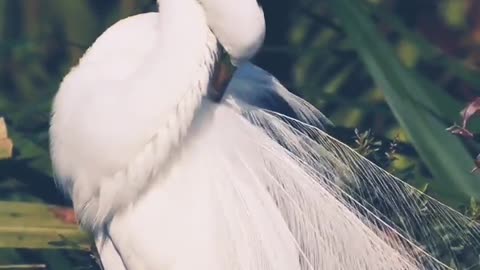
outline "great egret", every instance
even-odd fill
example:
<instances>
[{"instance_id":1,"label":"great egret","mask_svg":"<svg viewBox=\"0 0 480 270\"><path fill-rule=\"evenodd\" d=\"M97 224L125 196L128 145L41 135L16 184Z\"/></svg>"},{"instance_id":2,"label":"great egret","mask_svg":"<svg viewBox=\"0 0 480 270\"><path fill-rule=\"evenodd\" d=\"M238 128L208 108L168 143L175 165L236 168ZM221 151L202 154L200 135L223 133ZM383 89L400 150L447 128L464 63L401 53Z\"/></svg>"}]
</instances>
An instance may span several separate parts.
<instances>
[{"instance_id":1,"label":"great egret","mask_svg":"<svg viewBox=\"0 0 480 270\"><path fill-rule=\"evenodd\" d=\"M462 215L417 191L366 160L321 130L328 120L310 104L291 94L270 74L248 62L262 45L265 31L263 12L255 0L158 0L159 12L139 15L122 20L103 33L63 81L54 102L50 133L52 159L58 182L71 198L82 226L94 234L103 266L107 270L162 270L213 270L236 269L240 270L401 269L447 269L454 252L445 236L455 236L455 245L478 247L478 228ZM235 72L222 99L217 103L209 98L208 91L221 95L233 72ZM236 71L218 60L225 49ZM289 113L281 114L274 105L282 103Z\"/></svg>"}]
</instances>

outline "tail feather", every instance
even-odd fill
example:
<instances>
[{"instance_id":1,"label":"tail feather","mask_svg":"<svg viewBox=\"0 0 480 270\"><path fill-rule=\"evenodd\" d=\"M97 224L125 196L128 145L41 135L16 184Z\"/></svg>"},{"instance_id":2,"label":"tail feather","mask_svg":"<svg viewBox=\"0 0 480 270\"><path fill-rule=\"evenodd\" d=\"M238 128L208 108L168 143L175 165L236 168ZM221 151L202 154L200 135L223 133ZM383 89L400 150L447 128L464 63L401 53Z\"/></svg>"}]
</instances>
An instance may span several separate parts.
<instances>
[{"instance_id":1,"label":"tail feather","mask_svg":"<svg viewBox=\"0 0 480 270\"><path fill-rule=\"evenodd\" d=\"M227 102L233 108L260 129L287 152L292 161L300 169L294 170L282 171L286 166L277 161L271 164L274 173L283 172L277 179L282 180L283 192L299 192L299 184L306 185L306 180L310 180L312 186L304 189L311 190L321 187L351 213L358 217L382 242L392 247L415 265L431 269L449 269L446 264L457 263L464 254L458 250L470 250L471 254L478 254L480 243L480 228L478 224L451 208L417 190L369 161L344 144L333 138L323 131L324 123L328 124L323 115L310 105L306 106L301 102L296 102L299 98L289 93L268 73L251 68L251 73L245 71L245 76L236 79L244 81L231 87ZM298 112L292 116L273 111L266 107L264 99L244 99L245 92L250 91L251 95L262 96L260 89L275 93L281 93L285 101ZM308 203L287 211L289 217L294 217L310 203L315 217L315 209L323 207L318 198L320 189L308 196L301 194L289 194L290 198L304 198ZM300 182L298 176L288 175L292 171L302 171L310 177ZM269 85L264 83L259 86L257 77L249 77L253 73L261 75L263 82L272 81ZM281 209L287 209L289 205L282 204ZM332 230L331 234L337 234L340 230ZM318 250L313 248L312 252L318 254ZM311 118L319 117L319 122ZM306 216L313 216L310 211ZM288 224L290 218L285 218Z\"/></svg>"},{"instance_id":2,"label":"tail feather","mask_svg":"<svg viewBox=\"0 0 480 270\"><path fill-rule=\"evenodd\" d=\"M224 214L237 213L239 215L230 215L224 220L233 225L230 236L238 246L234 245L236 251L249 249L250 255L237 259L242 265L237 269L296 269L300 270L331 269L421 269L422 262L403 244L407 241L393 240L388 241L380 232L397 233L394 229L386 230L373 224L371 219L363 217L353 204L347 201L333 178L341 175L335 171L329 171L329 175L317 171L306 164L291 151L274 140L263 130L242 119L227 108L219 108L215 114L211 131L213 139L222 149L217 157L223 161L218 164L226 176L214 178L221 182L221 187L216 194L224 199L231 198L229 203L223 202ZM432 259L429 263L437 269L445 269L441 263ZM269 125L280 124L280 120L268 119ZM224 247L233 246L230 242L224 242ZM204 145L213 145L208 140ZM288 135L285 129L282 137Z\"/></svg>"},{"instance_id":3,"label":"tail feather","mask_svg":"<svg viewBox=\"0 0 480 270\"><path fill-rule=\"evenodd\" d=\"M145 194L129 208L115 216L107 232L128 269L158 269L158 265L175 270L204 269L270 270L371 269L385 270L416 269L450 269L450 262L456 262L460 255L454 249L459 245L478 254L480 234L478 225L454 210L429 197L381 169L320 129L328 123L319 112L285 90L280 84L264 71L256 78L258 67L234 79L221 105L205 101L200 109L178 154L168 169L158 174ZM291 108L292 116L271 111L273 102L266 102L268 97L282 100Z\"/></svg>"}]
</instances>

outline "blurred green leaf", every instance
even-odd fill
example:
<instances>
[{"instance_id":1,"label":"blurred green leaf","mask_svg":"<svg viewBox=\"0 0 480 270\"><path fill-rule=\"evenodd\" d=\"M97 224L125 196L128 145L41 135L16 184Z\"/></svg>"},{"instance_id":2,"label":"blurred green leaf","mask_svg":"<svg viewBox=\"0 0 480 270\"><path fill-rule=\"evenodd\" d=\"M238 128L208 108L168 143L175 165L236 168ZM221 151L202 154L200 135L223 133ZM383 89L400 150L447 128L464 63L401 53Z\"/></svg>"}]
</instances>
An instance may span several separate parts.
<instances>
[{"instance_id":1,"label":"blurred green leaf","mask_svg":"<svg viewBox=\"0 0 480 270\"><path fill-rule=\"evenodd\" d=\"M37 170L42 173L50 177L53 177L50 161L49 154L48 150L42 147L28 138L22 134L11 129L11 137L15 143L15 148L19 154L15 156L15 160L23 160L27 161L30 167Z\"/></svg>"},{"instance_id":2,"label":"blurred green leaf","mask_svg":"<svg viewBox=\"0 0 480 270\"><path fill-rule=\"evenodd\" d=\"M79 230L78 225L67 223L56 216L54 212L54 208L41 204L4 202L0 202L0 248L16 248L39 249L65 249L88 250L90 246L90 239L86 234Z\"/></svg>"},{"instance_id":3,"label":"blurred green leaf","mask_svg":"<svg viewBox=\"0 0 480 270\"><path fill-rule=\"evenodd\" d=\"M405 66L411 68L415 67L418 61L418 49L417 49L415 44L412 42L408 40L402 40L399 44L397 50L399 57Z\"/></svg>"},{"instance_id":4,"label":"blurred green leaf","mask_svg":"<svg viewBox=\"0 0 480 270\"><path fill-rule=\"evenodd\" d=\"M457 59L448 55L428 41L422 36L417 33L411 31L402 21L399 16L393 14L386 9L379 6L374 6L370 5L368 8L369 12L380 18L405 38L413 42L419 51L419 57L434 64L436 64L444 68L449 72L475 87L473 90L480 94L480 75L479 77L480 70L468 65Z\"/></svg>"},{"instance_id":5,"label":"blurred green leaf","mask_svg":"<svg viewBox=\"0 0 480 270\"><path fill-rule=\"evenodd\" d=\"M420 155L427 165L437 181L431 187L437 194L451 202L456 198L468 199L467 194L476 198L480 197L480 182L478 178L470 174L470 170L474 165L469 153L459 140L445 131L446 125L439 119L439 115L445 115L445 110L451 110L452 99L448 100L441 89L432 89L414 73L408 70L400 63L393 50L378 32L367 11L359 0L329 0L330 4L334 12L338 17L353 45L376 83L383 89L387 101L397 119L408 134ZM445 107L447 103L451 107Z\"/></svg>"},{"instance_id":6,"label":"blurred green leaf","mask_svg":"<svg viewBox=\"0 0 480 270\"><path fill-rule=\"evenodd\" d=\"M466 0L443 0L440 8L440 12L444 19L447 24L453 28L460 29L465 26L468 9L469 6Z\"/></svg>"}]
</instances>

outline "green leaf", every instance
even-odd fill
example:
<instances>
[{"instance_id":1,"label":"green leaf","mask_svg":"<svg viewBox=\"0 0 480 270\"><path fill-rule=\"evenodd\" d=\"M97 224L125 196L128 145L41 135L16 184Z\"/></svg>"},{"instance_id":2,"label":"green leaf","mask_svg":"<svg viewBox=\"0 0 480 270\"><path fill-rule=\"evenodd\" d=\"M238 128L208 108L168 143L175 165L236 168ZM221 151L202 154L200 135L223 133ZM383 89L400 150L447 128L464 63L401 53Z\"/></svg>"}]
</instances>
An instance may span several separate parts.
<instances>
[{"instance_id":1,"label":"green leaf","mask_svg":"<svg viewBox=\"0 0 480 270\"><path fill-rule=\"evenodd\" d=\"M405 38L415 43L416 46L419 51L419 57L430 62L442 67L447 71L471 85L477 93L480 93L480 71L476 68L448 55L444 54L440 49L429 42L422 36L417 33L410 31L400 18L386 9L379 6L374 6L370 5L368 8L369 12L380 18Z\"/></svg>"},{"instance_id":2,"label":"green leaf","mask_svg":"<svg viewBox=\"0 0 480 270\"><path fill-rule=\"evenodd\" d=\"M30 167L46 175L46 176L53 177L48 150L42 147L34 142L29 138L22 134L12 129L11 128L10 132L12 140L15 142L15 147L19 153L19 154L15 156L15 160L23 160L27 161Z\"/></svg>"},{"instance_id":3,"label":"green leaf","mask_svg":"<svg viewBox=\"0 0 480 270\"><path fill-rule=\"evenodd\" d=\"M63 249L86 250L90 249L90 239L85 233L81 231L77 225L67 223L56 217L53 211L54 208L42 204L26 203L0 202L0 249L9 248L44 249Z\"/></svg>"},{"instance_id":4,"label":"green leaf","mask_svg":"<svg viewBox=\"0 0 480 270\"><path fill-rule=\"evenodd\" d=\"M376 83L384 92L387 101L398 121L408 134L412 142L434 176L436 181L431 187L433 192L450 203L466 200L468 195L478 198L480 194L480 179L468 173L474 164L472 159L460 140L445 131L446 125L440 117L452 119L458 115L450 115L457 110L454 100L445 94L444 90L437 88L430 82L426 81L413 71L406 69L399 61L394 51L385 40L377 31L376 27L368 15L368 11L359 0L328 0L335 14L340 20L353 46Z\"/></svg>"}]
</instances>

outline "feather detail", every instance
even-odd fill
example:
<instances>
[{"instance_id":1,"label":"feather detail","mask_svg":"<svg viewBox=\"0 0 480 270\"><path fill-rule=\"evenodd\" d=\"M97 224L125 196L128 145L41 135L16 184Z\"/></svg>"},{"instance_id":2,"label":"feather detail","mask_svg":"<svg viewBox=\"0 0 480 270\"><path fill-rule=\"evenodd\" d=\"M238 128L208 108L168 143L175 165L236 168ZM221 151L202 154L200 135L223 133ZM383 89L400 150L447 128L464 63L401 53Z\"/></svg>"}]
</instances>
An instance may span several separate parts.
<instances>
[{"instance_id":1,"label":"feather detail","mask_svg":"<svg viewBox=\"0 0 480 270\"><path fill-rule=\"evenodd\" d=\"M87 226L93 225L94 230L97 226L101 226L111 219L112 215L126 207L136 200L149 186L152 180L158 177L163 171L168 169L169 163L174 161L175 153L178 152L188 132L196 113L207 96L209 86L208 79L211 75L216 57L217 46L210 43L205 54L208 55L198 68L199 74L203 71L209 71L203 75L207 76L194 82L190 89L179 102L173 112L168 114L163 123L155 134L148 142L140 153L129 163L127 167L116 172L113 176L104 178L100 180L98 199L94 198L87 200L85 204L77 206L77 210L80 216L89 221Z\"/></svg>"},{"instance_id":2,"label":"feather detail","mask_svg":"<svg viewBox=\"0 0 480 270\"><path fill-rule=\"evenodd\" d=\"M182 58L169 57L168 54L156 56L150 45L139 44L143 38L154 39L164 37L155 26L159 19L166 19L156 13L137 15L121 21L104 33L65 79L55 100L50 133L52 138L51 149L54 168L57 174L56 180L72 198L77 215L83 227L89 230L102 230L114 214L131 205L149 186L151 182L169 166L182 143L196 114L207 95L211 75L217 58L218 42L205 23L191 27L189 23L182 25L186 30L183 34L173 31L168 33L180 39L184 34L189 39L190 31L200 38L200 46L190 48L190 53ZM117 69L125 78L118 80L113 74L98 74L91 71L91 67L100 62L108 68L109 54L112 50L104 45L111 41L126 37L122 34L136 28L140 28L146 32L140 34L142 38L125 41L120 48L125 51L134 50L131 54L135 61L139 59L150 60L147 56L159 58L163 61L185 61L183 68L190 76L186 79L178 80L164 76L164 82L170 89L157 89L158 72L164 69L161 61L148 61L149 65L143 65L141 61L137 63L138 68L125 66L123 61ZM136 122L117 125L120 113ZM200 6L196 3L196 7L189 16L196 16L205 19ZM178 5L168 5L163 8L180 9L186 4L179 1ZM108 145L99 153L92 149L89 142L101 147ZM109 104L110 100L116 101L115 95L119 96L119 103ZM124 108L130 104L134 110L130 113ZM143 115L158 115L154 118L145 119ZM132 130L128 125L141 127ZM104 61L99 61L99 57L105 57ZM146 46L142 50L138 46ZM78 89L82 86L87 89Z\"/></svg>"}]
</instances>

